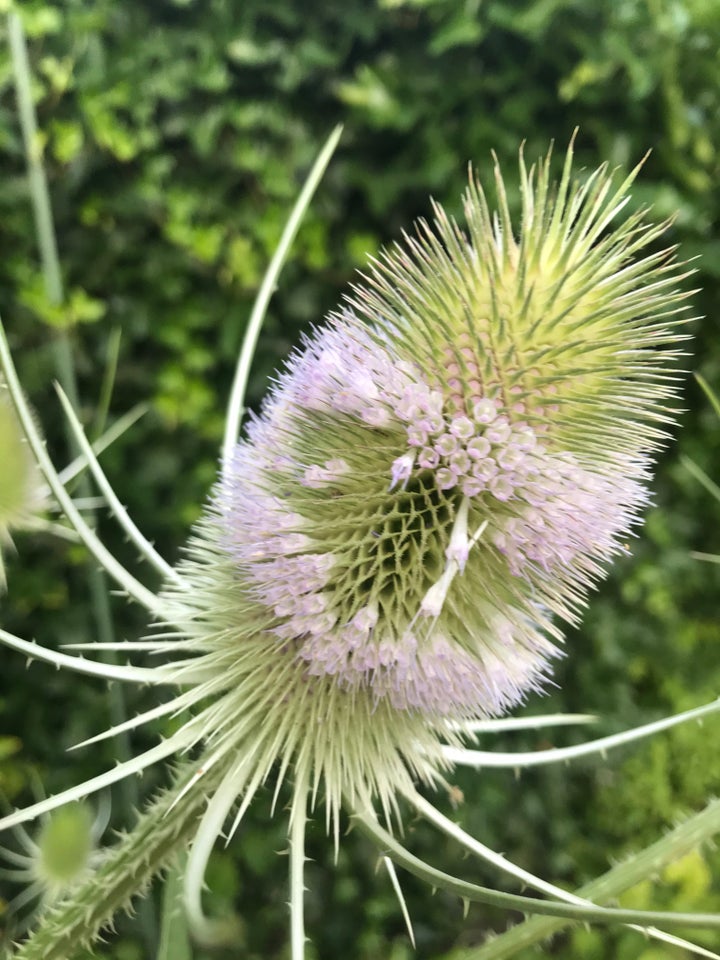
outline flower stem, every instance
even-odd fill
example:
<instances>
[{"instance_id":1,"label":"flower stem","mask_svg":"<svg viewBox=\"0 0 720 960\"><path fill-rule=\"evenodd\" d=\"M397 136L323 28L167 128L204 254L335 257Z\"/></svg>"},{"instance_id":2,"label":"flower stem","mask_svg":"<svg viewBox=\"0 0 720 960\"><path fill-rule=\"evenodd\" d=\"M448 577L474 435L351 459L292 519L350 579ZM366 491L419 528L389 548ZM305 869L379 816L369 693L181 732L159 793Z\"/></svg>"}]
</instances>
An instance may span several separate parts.
<instances>
[{"instance_id":1,"label":"flower stem","mask_svg":"<svg viewBox=\"0 0 720 960\"><path fill-rule=\"evenodd\" d=\"M305 955L304 898L305 833L307 821L307 799L308 789L307 778L302 772L298 772L298 779L295 785L290 824L290 896L291 926L291 952L292 960L303 960Z\"/></svg>"},{"instance_id":2,"label":"flower stem","mask_svg":"<svg viewBox=\"0 0 720 960\"><path fill-rule=\"evenodd\" d=\"M459 826L446 817L430 803L414 791L406 791L405 796L416 809L418 813L443 832L457 841L469 852L515 877L528 886L558 900L573 903L594 906L591 902L544 880L523 869L469 835ZM684 947L692 952L700 953L699 948L692 944L664 931L649 927L645 927L628 923L628 927L656 940ZM711 956L716 960L720 960L720 955L704 952L700 955Z\"/></svg>"},{"instance_id":3,"label":"flower stem","mask_svg":"<svg viewBox=\"0 0 720 960\"><path fill-rule=\"evenodd\" d=\"M720 914L633 910L537 899L502 892L480 886L442 872L416 857L407 850L386 830L377 823L372 812L355 810L352 819L368 837L376 843L382 855L387 855L410 872L437 888L453 893L468 902L481 902L509 909L561 918L565 921L588 922L607 925L619 923L632 923L663 928L670 925L710 929L720 928ZM720 803L710 828L700 839L708 837L720 829ZM494 960L494 954L489 953L486 958ZM632 882L622 887L633 886Z\"/></svg>"},{"instance_id":4,"label":"flower stem","mask_svg":"<svg viewBox=\"0 0 720 960\"><path fill-rule=\"evenodd\" d=\"M192 950L187 923L182 905L182 882L187 856L181 855L170 869L164 881L161 930L156 960L192 960Z\"/></svg>"},{"instance_id":5,"label":"flower stem","mask_svg":"<svg viewBox=\"0 0 720 960\"><path fill-rule=\"evenodd\" d=\"M41 153L31 87L31 77L27 51L21 20L18 14L11 12L8 16L8 31L12 57L19 113L28 169L28 178L43 272L48 299L54 304L60 304L63 299L63 288L51 207L45 174L41 159ZM71 354L65 350L59 350L63 362L58 364L63 370L67 379L74 378Z\"/></svg>"},{"instance_id":6,"label":"flower stem","mask_svg":"<svg viewBox=\"0 0 720 960\"><path fill-rule=\"evenodd\" d=\"M710 802L705 809L690 817L656 842L577 890L577 895L599 904L606 903L688 853L720 832L720 800L716 799ZM478 948L469 949L453 955L453 960L505 960L516 955L520 950L545 940L564 928L568 920L542 916L526 920Z\"/></svg>"}]
</instances>

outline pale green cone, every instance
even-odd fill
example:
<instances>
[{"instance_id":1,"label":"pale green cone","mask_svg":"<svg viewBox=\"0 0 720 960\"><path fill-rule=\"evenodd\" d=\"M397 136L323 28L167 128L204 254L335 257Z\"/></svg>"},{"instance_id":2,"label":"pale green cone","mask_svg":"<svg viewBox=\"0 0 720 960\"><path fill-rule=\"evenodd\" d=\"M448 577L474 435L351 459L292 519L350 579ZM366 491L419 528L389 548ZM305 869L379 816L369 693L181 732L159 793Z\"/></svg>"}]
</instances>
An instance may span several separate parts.
<instances>
[{"instance_id":1,"label":"pale green cone","mask_svg":"<svg viewBox=\"0 0 720 960\"><path fill-rule=\"evenodd\" d=\"M3 466L0 470L0 587L6 586L2 550L12 543L11 534L13 529L22 529L39 507L38 491L40 487L39 473L29 450L24 440L22 431L4 385L0 379L0 462Z\"/></svg>"}]
</instances>

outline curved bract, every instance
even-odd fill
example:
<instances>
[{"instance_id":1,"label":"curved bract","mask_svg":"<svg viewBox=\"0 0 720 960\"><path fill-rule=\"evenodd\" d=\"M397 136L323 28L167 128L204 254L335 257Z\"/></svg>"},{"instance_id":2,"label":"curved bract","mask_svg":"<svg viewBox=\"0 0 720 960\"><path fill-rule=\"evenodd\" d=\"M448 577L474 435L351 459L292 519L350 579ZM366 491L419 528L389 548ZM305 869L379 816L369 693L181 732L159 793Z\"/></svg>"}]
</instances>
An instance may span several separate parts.
<instances>
[{"instance_id":1,"label":"curved bract","mask_svg":"<svg viewBox=\"0 0 720 960\"><path fill-rule=\"evenodd\" d=\"M400 862L422 871L374 820L374 806L392 826L402 798L477 854L552 897L537 909L572 919L665 924L673 915L610 912L534 878L433 815L414 787L442 784L453 762L483 763L462 745L542 686L559 651L561 621L576 622L589 591L639 519L654 453L663 439L685 295L677 286L684 273L669 250L655 249L664 225L647 224L641 212L620 218L634 174L621 181L606 169L573 179L571 147L558 182L552 183L550 156L528 171L521 160L521 227L512 225L500 172L496 169L497 214L474 177L465 195L465 224L457 225L442 210L373 263L344 306L294 354L240 443L226 443L220 479L177 567L170 571L126 516L86 443L67 401L66 413L100 487L137 549L168 575L157 597L126 572L71 509L25 405L4 337L0 349L8 385L39 466L81 537L122 588L154 614L154 626L145 640L116 648L164 654L161 667L115 667L117 679L179 689L175 698L101 736L191 709L171 738L105 775L2 820L8 827L174 755L198 749L201 759L178 768L175 786L155 800L134 831L109 853L90 887L55 908L17 957L61 957L67 943L85 943L192 836L184 898L195 933L209 943L221 934L203 915L201 893L207 857L231 814L230 837L260 785L275 771L277 785L291 778L291 946L294 960L303 956L303 841L308 805L322 797L337 844L341 811L346 808ZM534 903L458 882L428 867L427 878L461 895L531 909ZM101 672L95 661L44 650L41 658L88 674ZM240 372L228 421L235 424L244 388ZM0 640L31 656L35 647L1 632ZM332 148L326 147L308 182L315 187ZM697 923L720 926L720 918L701 917ZM82 896L92 898L92 911L81 910ZM134 887L126 871L136 862ZM680 942L653 928L653 936Z\"/></svg>"}]
</instances>

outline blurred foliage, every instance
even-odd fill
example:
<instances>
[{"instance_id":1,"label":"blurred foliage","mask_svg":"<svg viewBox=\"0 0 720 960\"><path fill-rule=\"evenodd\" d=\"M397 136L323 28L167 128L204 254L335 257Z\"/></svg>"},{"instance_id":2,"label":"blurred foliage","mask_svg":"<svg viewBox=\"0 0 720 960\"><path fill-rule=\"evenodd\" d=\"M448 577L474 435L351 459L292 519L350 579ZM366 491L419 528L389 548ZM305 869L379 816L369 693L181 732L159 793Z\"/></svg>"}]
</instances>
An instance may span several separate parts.
<instances>
[{"instance_id":1,"label":"blurred foliage","mask_svg":"<svg viewBox=\"0 0 720 960\"><path fill-rule=\"evenodd\" d=\"M0 303L28 389L59 462L65 462L49 346L59 326L71 334L87 415L96 404L108 343L118 328L123 335L113 414L146 399L154 411L103 455L103 463L140 526L169 558L175 557L212 483L233 363L255 291L303 176L332 125L345 122L345 136L300 234L270 310L250 384L257 405L273 370L306 330L338 302L358 265L428 209L428 193L457 211L469 160L486 177L491 149L497 151L511 186L519 143L532 159L555 138L561 151L577 125L579 163L632 165L651 149L634 197L660 217L676 216L668 236L697 272L695 338L688 364L720 384L719 298L720 5L698 0L373 0L272 0L24 0L20 10L31 47L42 150L49 174L68 301L62 309L49 307L40 281L7 44L0 35ZM679 463L677 444L662 457L649 520L569 641L552 694L527 708L595 711L607 733L717 696L720 673L717 566L693 560L690 550L717 554L720 507ZM715 721L664 736L607 759L523 774L457 772L456 782L466 798L458 813L467 827L529 869L573 887L606 868L608 861L648 841L720 787ZM104 688L4 654L0 698L0 779L4 793L18 802L31 765L51 792L113 763L112 743L66 755L65 748L109 723ZM319 815L310 843L307 905L312 957L404 960L413 955L390 886L369 846L352 835L343 838L336 863ZM238 841L212 861L210 906L219 914L235 909L245 918L243 942L220 956L265 960L286 956L284 816L268 817L269 792L256 803ZM44 538L20 538L2 618L9 630L60 644L88 638L88 615L78 573L86 560L84 549ZM402 877L422 960L479 942L507 922L501 914L474 906L464 922L460 904ZM697 854L627 895L629 904L720 909L718 856ZM635 933L577 930L543 949L559 958L673 960L682 953L643 942ZM688 382L679 447L713 478L720 477L718 422L698 386ZM489 883L505 882L420 824L411 823L407 842L437 865ZM133 923L122 919L116 939L100 953L115 960L143 960L145 952ZM116 599L113 607L120 634L131 637L143 630L141 616ZM125 561L135 561L112 525L101 519L101 533ZM514 735L513 745L546 746L546 737ZM571 742L581 735L561 731L551 742ZM148 792L161 774L150 773L141 786ZM132 740L138 751L149 741L141 731Z\"/></svg>"}]
</instances>

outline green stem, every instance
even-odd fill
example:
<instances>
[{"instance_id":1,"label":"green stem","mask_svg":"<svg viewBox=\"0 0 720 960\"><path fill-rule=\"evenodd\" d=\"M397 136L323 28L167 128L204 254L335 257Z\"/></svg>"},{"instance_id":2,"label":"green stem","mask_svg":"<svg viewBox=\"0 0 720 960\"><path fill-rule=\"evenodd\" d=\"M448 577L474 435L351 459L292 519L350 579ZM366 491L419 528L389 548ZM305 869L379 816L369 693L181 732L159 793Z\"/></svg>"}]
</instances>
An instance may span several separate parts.
<instances>
[{"instance_id":1,"label":"green stem","mask_svg":"<svg viewBox=\"0 0 720 960\"><path fill-rule=\"evenodd\" d=\"M26 156L29 186L46 294L50 303L60 305L65 298L49 191L39 143L37 122L31 87L31 73L22 22L17 14L11 12L8 16L8 28L17 96L19 116ZM94 620L94 633L102 643L112 643L115 639L107 580L102 570L91 564L87 569L87 580ZM75 410L80 410L79 395L70 340L66 332L62 330L53 342L53 352L58 379ZM121 724L128 716L121 684L112 684L109 689L109 713L112 726ZM136 783L131 779L120 785L121 806L120 815L122 822L128 823L132 810L137 807L139 795ZM141 918L148 946L154 946L154 912L151 904L142 907ZM117 755L121 762L132 756L128 734L120 734L117 739ZM78 481L79 497L90 497L93 491L90 481L84 474ZM66 428L67 445L74 457L80 453L70 430ZM107 652L102 654L109 663L117 664L117 657ZM95 516L89 511L88 524L94 526Z\"/></svg>"},{"instance_id":2,"label":"green stem","mask_svg":"<svg viewBox=\"0 0 720 960\"><path fill-rule=\"evenodd\" d=\"M698 847L720 831L720 800L713 800L704 810L690 817L659 840L576 891L577 895L599 904L607 903L640 882L656 874L668 864L680 858ZM505 960L516 955L518 951L545 940L567 926L567 921L550 917L534 917L519 924L480 947L461 951L452 955L452 960Z\"/></svg>"},{"instance_id":3,"label":"green stem","mask_svg":"<svg viewBox=\"0 0 720 960\"><path fill-rule=\"evenodd\" d=\"M63 289L51 207L45 174L41 159L37 125L31 88L31 76L25 39L20 16L11 12L8 16L8 30L13 64L20 120L28 169L28 177L42 265L48 299L58 306L63 300ZM67 372L72 376L72 358L68 353L65 358Z\"/></svg>"},{"instance_id":4,"label":"green stem","mask_svg":"<svg viewBox=\"0 0 720 960\"><path fill-rule=\"evenodd\" d=\"M186 763L181 768L173 786L162 791L143 813L130 833L124 835L117 845L108 849L103 864L71 893L41 917L38 927L12 956L12 960L71 960L92 944L118 911L129 907L133 897L146 891L157 874L173 861L175 856L185 850L205 809L207 796L217 785L225 772L222 764L218 764L199 780L176 802L182 787L196 771L195 764Z\"/></svg>"},{"instance_id":5,"label":"green stem","mask_svg":"<svg viewBox=\"0 0 720 960\"><path fill-rule=\"evenodd\" d=\"M188 929L182 903L182 880L187 857L183 852L169 871L165 879L163 891L162 919L158 949L156 960L192 960L192 951Z\"/></svg>"},{"instance_id":6,"label":"green stem","mask_svg":"<svg viewBox=\"0 0 720 960\"><path fill-rule=\"evenodd\" d=\"M475 901L521 912L561 918L565 921L588 922L599 924L632 923L665 929L669 926L714 929L720 928L720 914L712 914L622 909L536 899L498 891L465 881L436 869L413 855L376 822L372 814L355 811L353 818L362 831L377 844L382 855L387 855L410 872L434 887L446 890L469 902ZM702 837L707 838L720 829L720 801L709 829ZM486 958L495 960L495 954L488 953ZM624 870L627 864L614 869ZM593 899L585 895L583 899Z\"/></svg>"},{"instance_id":7,"label":"green stem","mask_svg":"<svg viewBox=\"0 0 720 960\"><path fill-rule=\"evenodd\" d=\"M303 960L305 953L304 898L305 835L307 820L307 802L308 788L307 777L303 772L299 772L295 787L290 822L290 904L291 954L292 960Z\"/></svg>"}]
</instances>

